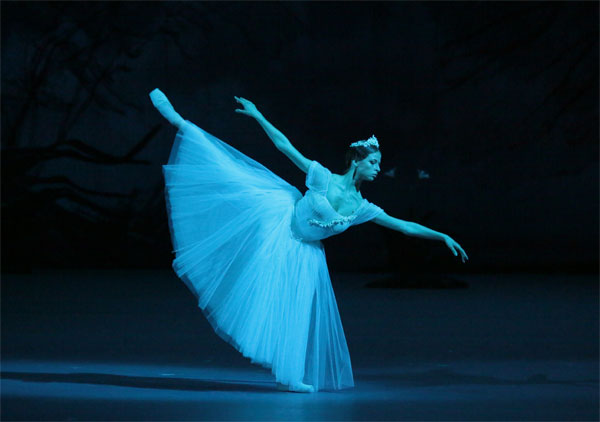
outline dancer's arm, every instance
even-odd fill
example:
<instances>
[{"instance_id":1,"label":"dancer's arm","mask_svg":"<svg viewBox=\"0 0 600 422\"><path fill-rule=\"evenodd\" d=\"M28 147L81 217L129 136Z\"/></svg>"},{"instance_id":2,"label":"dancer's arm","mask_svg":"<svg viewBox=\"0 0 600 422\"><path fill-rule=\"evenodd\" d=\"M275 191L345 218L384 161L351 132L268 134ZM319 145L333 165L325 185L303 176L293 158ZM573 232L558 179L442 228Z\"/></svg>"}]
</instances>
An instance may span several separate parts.
<instances>
[{"instance_id":1,"label":"dancer's arm","mask_svg":"<svg viewBox=\"0 0 600 422\"><path fill-rule=\"evenodd\" d=\"M408 236L436 240L444 241L446 245L453 253L456 257L458 255L457 250L460 252L463 264L469 258L460 245L447 235L430 229L417 223L401 220L390 216L383 211L380 215L371 220L375 223L380 225L400 232Z\"/></svg>"},{"instance_id":2,"label":"dancer's arm","mask_svg":"<svg viewBox=\"0 0 600 422\"><path fill-rule=\"evenodd\" d=\"M277 148L282 152L297 166L306 174L310 165L311 161L302 155L291 143L286 136L271 124L258 110L252 102L241 97L234 97L238 103L242 104L243 109L235 109L236 112L247 115L254 118L258 122Z\"/></svg>"},{"instance_id":3,"label":"dancer's arm","mask_svg":"<svg viewBox=\"0 0 600 422\"><path fill-rule=\"evenodd\" d=\"M158 110L170 123L179 128L185 123L184 119L176 112L171 104L163 92L162 92L156 87L149 95L153 104Z\"/></svg>"}]
</instances>

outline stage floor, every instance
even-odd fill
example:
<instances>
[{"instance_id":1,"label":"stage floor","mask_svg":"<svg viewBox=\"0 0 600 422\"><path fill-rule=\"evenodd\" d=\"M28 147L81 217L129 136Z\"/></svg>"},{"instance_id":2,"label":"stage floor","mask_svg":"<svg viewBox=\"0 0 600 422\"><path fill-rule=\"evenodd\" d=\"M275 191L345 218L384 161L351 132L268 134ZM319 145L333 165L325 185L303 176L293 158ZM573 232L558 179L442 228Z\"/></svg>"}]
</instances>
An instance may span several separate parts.
<instances>
[{"instance_id":1,"label":"stage floor","mask_svg":"<svg viewBox=\"0 0 600 422\"><path fill-rule=\"evenodd\" d=\"M365 284L393 276L389 274L331 274L354 370L355 388L306 394L277 391L271 371L255 365L222 340L212 330L190 292L172 271L97 270L63 271L52 270L20 275L2 275L2 341L1 420L14 420L452 420L599 420L598 313L598 275L475 274L451 276L468 284L464 289L393 289L365 288Z\"/></svg>"}]
</instances>

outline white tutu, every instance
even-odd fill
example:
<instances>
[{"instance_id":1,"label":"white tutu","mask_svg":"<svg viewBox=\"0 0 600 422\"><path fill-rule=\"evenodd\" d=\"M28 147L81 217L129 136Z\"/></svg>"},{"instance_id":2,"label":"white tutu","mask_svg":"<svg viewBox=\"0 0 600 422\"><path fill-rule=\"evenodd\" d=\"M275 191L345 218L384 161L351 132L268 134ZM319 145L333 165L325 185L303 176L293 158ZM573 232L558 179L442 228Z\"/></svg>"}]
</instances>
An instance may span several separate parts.
<instances>
[{"instance_id":1,"label":"white tutu","mask_svg":"<svg viewBox=\"0 0 600 422\"><path fill-rule=\"evenodd\" d=\"M254 363L271 369L277 381L284 384L302 382L313 385L316 390L354 387L351 362L327 266L324 249L320 240L302 241L291 230L294 206L303 196L301 192L262 165L187 120L177 133L167 166L163 166L167 212L175 257L172 268L197 298L199 306L217 334Z\"/></svg>"}]
</instances>

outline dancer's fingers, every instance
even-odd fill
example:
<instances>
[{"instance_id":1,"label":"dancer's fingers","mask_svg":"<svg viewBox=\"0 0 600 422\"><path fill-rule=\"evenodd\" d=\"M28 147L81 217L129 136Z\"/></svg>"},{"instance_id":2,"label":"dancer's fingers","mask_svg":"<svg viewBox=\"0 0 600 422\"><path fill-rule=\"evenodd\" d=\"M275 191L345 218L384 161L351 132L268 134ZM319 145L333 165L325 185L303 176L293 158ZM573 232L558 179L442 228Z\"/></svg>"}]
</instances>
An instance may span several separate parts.
<instances>
[{"instance_id":1,"label":"dancer's fingers","mask_svg":"<svg viewBox=\"0 0 600 422\"><path fill-rule=\"evenodd\" d=\"M468 259L468 256L462 247L459 247L460 250L462 255L464 255L465 258Z\"/></svg>"}]
</instances>

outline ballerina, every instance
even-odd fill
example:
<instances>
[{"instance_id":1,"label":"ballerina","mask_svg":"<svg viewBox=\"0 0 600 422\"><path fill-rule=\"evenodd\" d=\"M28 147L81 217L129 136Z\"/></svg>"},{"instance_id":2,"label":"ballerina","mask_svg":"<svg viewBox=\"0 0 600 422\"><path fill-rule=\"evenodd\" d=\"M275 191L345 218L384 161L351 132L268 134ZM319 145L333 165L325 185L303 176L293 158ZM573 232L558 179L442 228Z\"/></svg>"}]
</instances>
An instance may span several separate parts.
<instances>
[{"instance_id":1,"label":"ballerina","mask_svg":"<svg viewBox=\"0 0 600 422\"><path fill-rule=\"evenodd\" d=\"M241 97L233 97L242 107L235 112L254 118L262 127L275 146L306 174L305 184L308 189L304 194L264 166L179 115L162 92L157 88L150 93L151 102L165 118L178 129L167 165L162 166L165 183L165 197L174 256L173 270L196 297L199 307L217 334L255 364L271 369L279 390L307 393L326 389L337 390L354 386L351 361L328 270L322 239L338 234L355 225L370 221L408 235L443 241L456 257L460 254L463 264L468 258L462 247L449 236L414 223L395 218L360 195L361 182L374 180L380 170L381 154L377 137L351 143L347 153L347 169L342 175L334 174L318 162L304 157L281 132L265 119L252 102Z\"/></svg>"}]
</instances>

